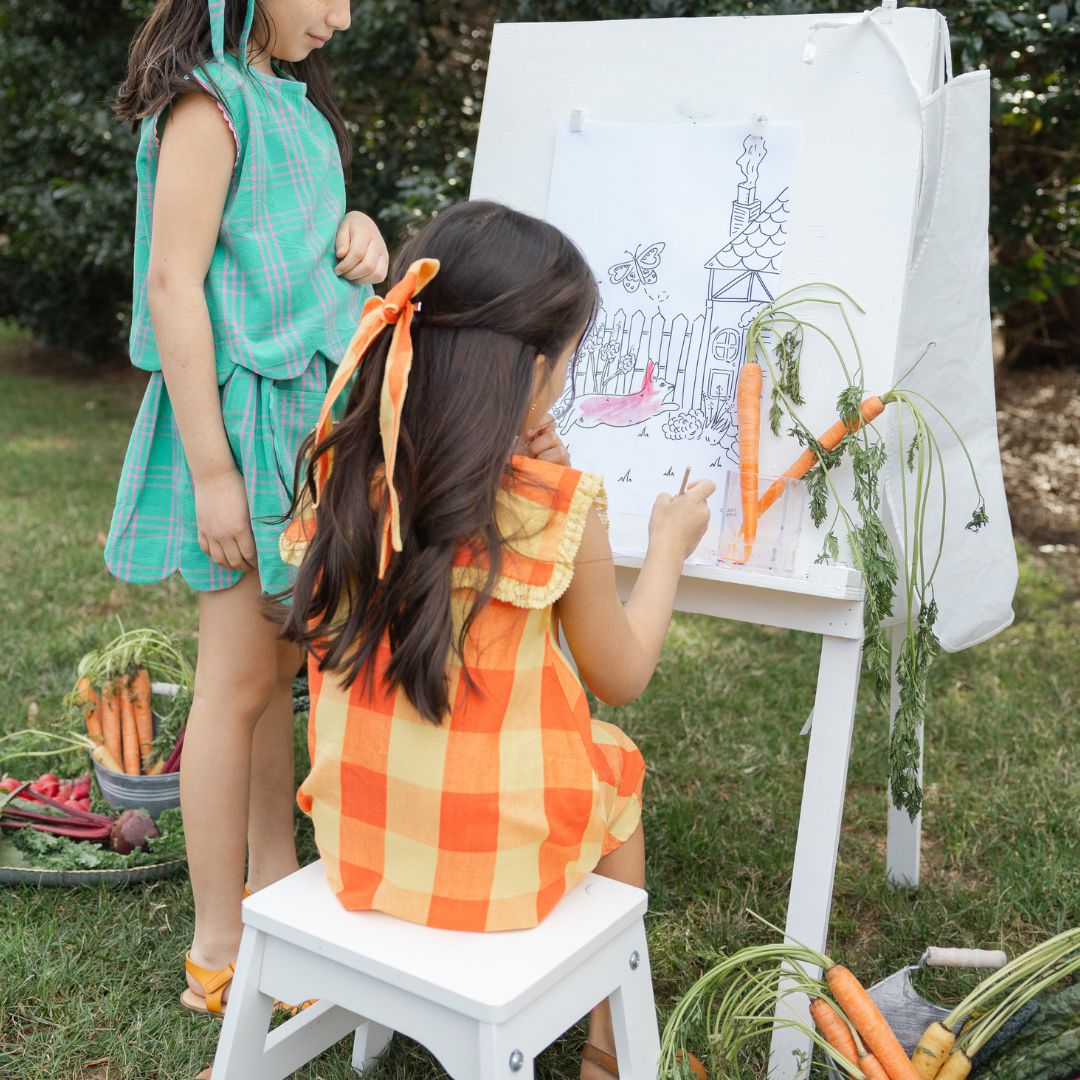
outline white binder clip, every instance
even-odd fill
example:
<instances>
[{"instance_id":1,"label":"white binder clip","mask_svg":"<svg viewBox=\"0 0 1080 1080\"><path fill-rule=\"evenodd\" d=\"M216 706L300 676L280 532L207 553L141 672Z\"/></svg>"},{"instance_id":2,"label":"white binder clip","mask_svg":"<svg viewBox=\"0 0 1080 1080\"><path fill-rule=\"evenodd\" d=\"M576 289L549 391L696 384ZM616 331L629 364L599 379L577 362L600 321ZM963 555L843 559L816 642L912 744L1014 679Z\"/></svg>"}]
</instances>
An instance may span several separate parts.
<instances>
[{"instance_id":1,"label":"white binder clip","mask_svg":"<svg viewBox=\"0 0 1080 1080\"><path fill-rule=\"evenodd\" d=\"M580 133L583 128L585 117L585 110L582 108L573 108L570 113L569 128L571 132Z\"/></svg>"},{"instance_id":2,"label":"white binder clip","mask_svg":"<svg viewBox=\"0 0 1080 1080\"><path fill-rule=\"evenodd\" d=\"M753 113L750 130L751 137L761 137L764 132L764 127L768 120L767 114L763 113Z\"/></svg>"}]
</instances>

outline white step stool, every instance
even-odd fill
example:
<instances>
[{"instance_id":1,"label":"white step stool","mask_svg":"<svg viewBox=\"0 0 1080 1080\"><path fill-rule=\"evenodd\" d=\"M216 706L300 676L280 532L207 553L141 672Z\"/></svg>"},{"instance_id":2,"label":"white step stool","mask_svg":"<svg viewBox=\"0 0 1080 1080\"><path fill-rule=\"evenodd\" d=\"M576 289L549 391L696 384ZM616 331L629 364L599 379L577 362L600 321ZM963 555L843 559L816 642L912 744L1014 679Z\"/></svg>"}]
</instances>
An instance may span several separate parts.
<instances>
[{"instance_id":1,"label":"white step stool","mask_svg":"<svg viewBox=\"0 0 1080 1080\"><path fill-rule=\"evenodd\" d=\"M243 905L244 932L213 1068L213 1080L281 1080L354 1030L353 1066L359 1073L371 1066L396 1029L427 1047L455 1080L531 1079L535 1055L610 995L621 1080L656 1080L659 1043L644 923L646 892L593 874L569 893L535 930L471 933L426 928L376 912L346 912L327 886L321 862L316 862L248 898ZM274 1001L319 1000L267 1035Z\"/></svg>"}]
</instances>

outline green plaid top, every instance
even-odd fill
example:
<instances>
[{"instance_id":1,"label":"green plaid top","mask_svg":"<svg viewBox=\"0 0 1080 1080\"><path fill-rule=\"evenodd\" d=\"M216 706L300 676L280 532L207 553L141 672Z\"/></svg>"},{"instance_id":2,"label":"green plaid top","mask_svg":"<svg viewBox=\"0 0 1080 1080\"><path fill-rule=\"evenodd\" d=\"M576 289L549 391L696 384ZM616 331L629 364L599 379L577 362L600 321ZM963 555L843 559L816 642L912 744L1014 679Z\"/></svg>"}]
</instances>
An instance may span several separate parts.
<instances>
[{"instance_id":1,"label":"green plaid top","mask_svg":"<svg viewBox=\"0 0 1080 1080\"><path fill-rule=\"evenodd\" d=\"M345 212L345 191L338 147L329 122L306 97L306 84L292 79L267 76L224 53L195 72L193 78L217 99L236 139L236 165L205 285L221 384L238 364L266 377L291 379L302 373L316 351L336 360L343 354L356 327L366 293L334 274L336 232ZM143 119L136 165L138 188L135 241L134 290L130 353L134 365L157 372L161 367L148 306L146 284L161 120L164 112Z\"/></svg>"},{"instance_id":2,"label":"green plaid top","mask_svg":"<svg viewBox=\"0 0 1080 1080\"><path fill-rule=\"evenodd\" d=\"M236 140L237 161L204 291L213 327L223 423L236 465L244 479L263 592L277 592L289 586L292 572L280 559L278 540L289 505L298 444L315 425L329 383L355 329L371 288L356 286L334 275L336 232L346 210L340 154L329 123L307 99L304 83L265 76L223 52L224 0L209 0L214 56L193 78L217 97ZM144 119L137 159L139 194L136 227L135 282L131 352L134 364L152 372L125 456L105 552L106 565L114 575L129 582L157 582L177 571L191 587L202 592L229 588L242 574L213 562L199 546L192 478L163 376L147 305L146 279L158 152L159 115ZM237 51L245 56L254 2Z\"/></svg>"}]
</instances>

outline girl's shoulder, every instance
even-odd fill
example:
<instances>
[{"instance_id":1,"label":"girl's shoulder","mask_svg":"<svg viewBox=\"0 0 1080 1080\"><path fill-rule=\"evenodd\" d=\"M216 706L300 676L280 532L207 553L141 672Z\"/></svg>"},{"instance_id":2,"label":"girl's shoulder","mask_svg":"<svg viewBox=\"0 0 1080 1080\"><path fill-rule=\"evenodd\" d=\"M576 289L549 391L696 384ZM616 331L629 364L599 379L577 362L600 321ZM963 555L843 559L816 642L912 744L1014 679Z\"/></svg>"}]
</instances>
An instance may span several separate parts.
<instances>
[{"instance_id":1,"label":"girl's shoulder","mask_svg":"<svg viewBox=\"0 0 1080 1080\"><path fill-rule=\"evenodd\" d=\"M510 469L499 501L524 513L547 517L550 527L557 525L564 519L574 519L586 512L603 488L602 479L598 474L584 472L573 467L514 454Z\"/></svg>"},{"instance_id":2,"label":"girl's shoulder","mask_svg":"<svg viewBox=\"0 0 1080 1080\"><path fill-rule=\"evenodd\" d=\"M521 608L542 609L554 604L569 587L589 511L595 508L606 526L606 497L601 476L549 462L514 456L511 471L497 497L496 516L499 531L504 540L500 571L492 590L494 598ZM316 513L308 492L303 492L294 516L279 538L282 561L298 567L316 530ZM455 557L452 575L453 587L480 590L486 586L489 563L486 549L480 544L462 543Z\"/></svg>"},{"instance_id":3,"label":"girl's shoulder","mask_svg":"<svg viewBox=\"0 0 1080 1080\"><path fill-rule=\"evenodd\" d=\"M569 586L589 511L595 507L604 521L606 497L601 476L558 464L514 456L510 474L497 499L496 518L503 541L501 570L493 589L494 598L525 608L545 608L556 602ZM463 545L455 559L454 586L483 589L488 567L486 553L476 545Z\"/></svg>"}]
</instances>

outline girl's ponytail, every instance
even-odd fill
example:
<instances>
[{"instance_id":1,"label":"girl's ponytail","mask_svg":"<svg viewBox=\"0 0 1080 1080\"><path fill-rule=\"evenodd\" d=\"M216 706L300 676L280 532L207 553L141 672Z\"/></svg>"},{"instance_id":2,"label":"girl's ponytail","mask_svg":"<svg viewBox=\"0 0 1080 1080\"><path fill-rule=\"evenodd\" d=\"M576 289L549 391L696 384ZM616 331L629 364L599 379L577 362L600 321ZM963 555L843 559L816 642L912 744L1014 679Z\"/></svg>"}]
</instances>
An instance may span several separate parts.
<instances>
[{"instance_id":1,"label":"girl's ponytail","mask_svg":"<svg viewBox=\"0 0 1080 1080\"><path fill-rule=\"evenodd\" d=\"M491 203L463 203L441 214L400 252L394 277L423 257L439 260L442 269L424 286L412 324L413 360L403 409L392 481L400 499L401 548L379 579L381 540L385 524L385 462L379 422L383 383L393 332L383 331L366 352L342 421L320 442L311 437L302 449L293 510L319 494L315 530L291 593L292 605L285 618L284 637L302 643L318 657L320 669L338 672L344 681L373 680L375 651L388 642L387 690L400 686L423 717L439 723L450 709L446 672L452 649L463 660L470 625L489 598L501 565L502 538L495 523L496 494L511 476L510 452L529 409L536 357L543 353L550 370L591 319L597 302L596 284L581 254L561 232L542 221ZM454 641L453 561L464 543L477 543L487 555L488 581L460 616L461 632ZM334 461L325 484L315 482L329 455Z\"/></svg>"}]
</instances>

